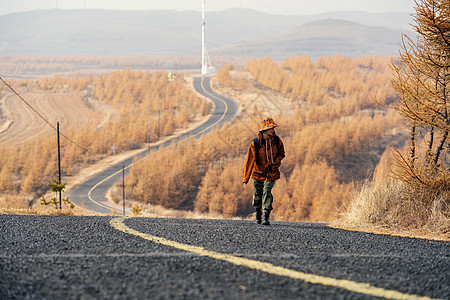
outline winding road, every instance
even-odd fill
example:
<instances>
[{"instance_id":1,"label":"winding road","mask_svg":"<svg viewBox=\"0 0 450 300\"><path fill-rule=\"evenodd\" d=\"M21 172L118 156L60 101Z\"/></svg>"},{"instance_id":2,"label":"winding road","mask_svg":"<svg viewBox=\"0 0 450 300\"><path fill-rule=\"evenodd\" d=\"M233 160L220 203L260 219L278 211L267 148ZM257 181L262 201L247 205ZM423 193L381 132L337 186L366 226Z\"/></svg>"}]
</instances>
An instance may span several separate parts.
<instances>
[{"instance_id":1,"label":"winding road","mask_svg":"<svg viewBox=\"0 0 450 300\"><path fill-rule=\"evenodd\" d=\"M119 162L97 174L73 188L70 194L70 199L74 204L85 208L94 212L109 214L115 212L121 212L123 208L108 201L106 197L107 192L115 182L121 179L124 172L127 176L130 167L135 157L131 157L123 161ZM215 106L215 110L211 116L205 123L198 127L175 138L171 139L160 145L152 147L140 153L137 157L145 157L150 151L159 149L159 147L164 147L172 143L180 140L199 136L228 121L237 113L237 106L235 102L214 92L210 85L211 77L194 77L194 87L197 92L213 101ZM129 208L125 208L125 213L129 213Z\"/></svg>"}]
</instances>

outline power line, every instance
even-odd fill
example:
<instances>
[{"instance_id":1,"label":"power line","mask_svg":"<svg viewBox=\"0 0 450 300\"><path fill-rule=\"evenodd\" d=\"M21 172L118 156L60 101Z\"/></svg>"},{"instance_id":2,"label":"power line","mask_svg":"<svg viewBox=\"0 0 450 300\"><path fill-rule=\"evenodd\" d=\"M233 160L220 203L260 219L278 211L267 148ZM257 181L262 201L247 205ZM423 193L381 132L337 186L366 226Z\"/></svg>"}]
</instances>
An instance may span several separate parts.
<instances>
[{"instance_id":1,"label":"power line","mask_svg":"<svg viewBox=\"0 0 450 300\"><path fill-rule=\"evenodd\" d=\"M31 105L17 92L7 83L5 81L1 76L0 79L14 94L15 94L29 107L46 123L56 132L57 132L57 128L53 125L44 117ZM66 136L60 132L60 135L66 139L70 142L86 152L90 152L87 148L83 147Z\"/></svg>"}]
</instances>

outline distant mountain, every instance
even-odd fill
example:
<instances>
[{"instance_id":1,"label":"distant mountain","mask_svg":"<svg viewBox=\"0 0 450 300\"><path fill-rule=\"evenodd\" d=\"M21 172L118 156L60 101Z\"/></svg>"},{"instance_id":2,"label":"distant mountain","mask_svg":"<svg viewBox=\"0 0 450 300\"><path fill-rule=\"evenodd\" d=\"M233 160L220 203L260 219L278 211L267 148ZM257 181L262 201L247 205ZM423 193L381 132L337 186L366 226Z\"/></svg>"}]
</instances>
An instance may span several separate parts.
<instances>
[{"instance_id":1,"label":"distant mountain","mask_svg":"<svg viewBox=\"0 0 450 300\"><path fill-rule=\"evenodd\" d=\"M137 55L168 56L201 55L201 13L196 11L123 11L101 10L37 10L28 12L4 15L0 15L0 55L28 55L33 54L56 55ZM351 56L370 55L396 55L401 32L408 29L411 17L406 13L397 13L375 14L360 12L338 12L308 16L284 16L267 14L247 9L230 9L220 12L208 13L206 17L206 31L207 47L210 55L272 57L279 59L294 55L308 55L312 57L339 54Z\"/></svg>"},{"instance_id":2,"label":"distant mountain","mask_svg":"<svg viewBox=\"0 0 450 300\"><path fill-rule=\"evenodd\" d=\"M239 43L229 47L214 50L211 54L218 55L260 57L268 56L278 61L290 56L309 56L314 60L321 56L330 56L342 54L352 57L356 57L368 55L393 55L397 53L399 48L398 43L401 38L401 31L382 27L369 27L356 23L347 21L331 19L325 19L308 23L290 30L282 34L252 41Z\"/></svg>"}]
</instances>

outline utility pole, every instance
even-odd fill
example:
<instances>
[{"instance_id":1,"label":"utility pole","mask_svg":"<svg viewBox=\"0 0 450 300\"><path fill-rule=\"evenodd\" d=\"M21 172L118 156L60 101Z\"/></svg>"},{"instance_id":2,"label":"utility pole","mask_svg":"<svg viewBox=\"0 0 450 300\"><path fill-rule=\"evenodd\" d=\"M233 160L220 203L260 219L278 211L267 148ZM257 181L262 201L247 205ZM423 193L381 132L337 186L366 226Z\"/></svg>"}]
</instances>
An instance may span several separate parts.
<instances>
[{"instance_id":1,"label":"utility pole","mask_svg":"<svg viewBox=\"0 0 450 300\"><path fill-rule=\"evenodd\" d=\"M205 0L202 0L202 65L201 74L203 75L207 74L206 52L205 45Z\"/></svg>"},{"instance_id":2,"label":"utility pole","mask_svg":"<svg viewBox=\"0 0 450 300\"><path fill-rule=\"evenodd\" d=\"M158 138L158 142L160 139L160 109L158 109L158 126L157 130Z\"/></svg>"},{"instance_id":3,"label":"utility pole","mask_svg":"<svg viewBox=\"0 0 450 300\"><path fill-rule=\"evenodd\" d=\"M123 214L125 217L125 183L124 176L125 178L124 170L124 166L123 164L122 176L123 174L122 178L123 188Z\"/></svg>"},{"instance_id":4,"label":"utility pole","mask_svg":"<svg viewBox=\"0 0 450 300\"><path fill-rule=\"evenodd\" d=\"M207 52L205 41L205 28L206 24L205 17L205 1L207 0L202 0L202 61L201 74L203 75L215 73L215 69L212 65Z\"/></svg>"},{"instance_id":5,"label":"utility pole","mask_svg":"<svg viewBox=\"0 0 450 300\"><path fill-rule=\"evenodd\" d=\"M58 154L58 184L60 184L62 183L61 174L61 166L60 149L60 137L59 126L59 122L57 122L57 136ZM59 191L59 208L62 209L62 203L61 192L61 188Z\"/></svg>"}]
</instances>

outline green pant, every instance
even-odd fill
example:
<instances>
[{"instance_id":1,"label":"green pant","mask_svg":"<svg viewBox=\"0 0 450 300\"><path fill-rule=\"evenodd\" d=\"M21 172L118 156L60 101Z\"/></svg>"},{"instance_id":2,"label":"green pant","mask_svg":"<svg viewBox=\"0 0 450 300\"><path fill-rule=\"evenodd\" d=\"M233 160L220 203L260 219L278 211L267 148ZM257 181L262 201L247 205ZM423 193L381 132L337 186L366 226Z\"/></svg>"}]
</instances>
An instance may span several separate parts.
<instances>
[{"instance_id":1,"label":"green pant","mask_svg":"<svg viewBox=\"0 0 450 300\"><path fill-rule=\"evenodd\" d=\"M253 200L252 204L255 209L262 208L263 212L268 212L270 213L272 209L273 197L271 191L275 183L275 181L264 181L264 182L253 179L253 185L254 191Z\"/></svg>"}]
</instances>

